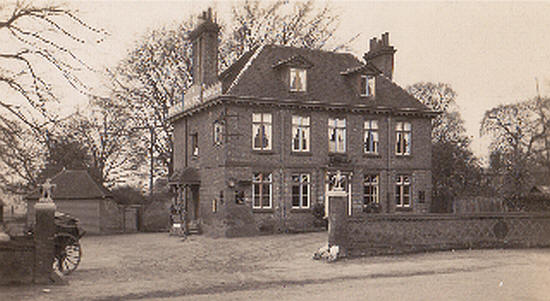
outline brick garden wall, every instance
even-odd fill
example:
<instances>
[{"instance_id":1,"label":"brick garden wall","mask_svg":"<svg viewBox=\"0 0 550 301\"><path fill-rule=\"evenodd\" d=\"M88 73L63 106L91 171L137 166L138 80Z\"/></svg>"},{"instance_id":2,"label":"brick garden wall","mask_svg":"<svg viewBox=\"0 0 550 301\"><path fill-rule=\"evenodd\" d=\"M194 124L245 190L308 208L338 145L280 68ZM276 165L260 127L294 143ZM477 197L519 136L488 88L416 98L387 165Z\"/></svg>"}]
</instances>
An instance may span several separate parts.
<instances>
[{"instance_id":1,"label":"brick garden wall","mask_svg":"<svg viewBox=\"0 0 550 301\"><path fill-rule=\"evenodd\" d=\"M384 254L392 254L438 250L477 248L503 248L550 247L550 214L534 213L487 213L454 215L448 214L378 214L351 216L343 216L343 227L338 227L336 235L342 247L352 256Z\"/></svg>"},{"instance_id":2,"label":"brick garden wall","mask_svg":"<svg viewBox=\"0 0 550 301\"><path fill-rule=\"evenodd\" d=\"M0 261L1 265L0 272L0 285L5 285L27 283L32 283L33 279L35 256L35 244L31 236L28 238L24 237L19 239L5 242L0 242Z\"/></svg>"}]
</instances>

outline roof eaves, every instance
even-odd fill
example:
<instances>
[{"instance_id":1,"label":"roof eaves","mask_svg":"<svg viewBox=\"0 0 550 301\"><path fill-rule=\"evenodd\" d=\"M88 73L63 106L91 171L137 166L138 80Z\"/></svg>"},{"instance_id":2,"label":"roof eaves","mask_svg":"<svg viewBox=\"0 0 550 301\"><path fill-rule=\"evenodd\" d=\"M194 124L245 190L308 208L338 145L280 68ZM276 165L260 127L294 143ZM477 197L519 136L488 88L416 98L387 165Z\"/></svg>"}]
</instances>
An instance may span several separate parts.
<instances>
[{"instance_id":1,"label":"roof eaves","mask_svg":"<svg viewBox=\"0 0 550 301\"><path fill-rule=\"evenodd\" d=\"M88 178L91 182L91 183L95 184L97 189L100 191L101 195L101 197L105 198L106 197L110 196L110 192L101 184L96 182L87 171L86 173L85 173Z\"/></svg>"},{"instance_id":2,"label":"roof eaves","mask_svg":"<svg viewBox=\"0 0 550 301\"><path fill-rule=\"evenodd\" d=\"M264 45L261 46L255 50L254 54L253 54L245 65L241 70L229 87L226 92L226 94L230 93L233 87L237 85L240 79L246 70L250 67L253 62L262 51L264 49Z\"/></svg>"},{"instance_id":3,"label":"roof eaves","mask_svg":"<svg viewBox=\"0 0 550 301\"><path fill-rule=\"evenodd\" d=\"M422 106L423 106L424 111L428 112L432 112L437 113L421 102L407 91L399 85L396 83L390 78L382 74L378 75L380 76L387 80L391 85L407 95L412 99L416 101Z\"/></svg>"}]
</instances>

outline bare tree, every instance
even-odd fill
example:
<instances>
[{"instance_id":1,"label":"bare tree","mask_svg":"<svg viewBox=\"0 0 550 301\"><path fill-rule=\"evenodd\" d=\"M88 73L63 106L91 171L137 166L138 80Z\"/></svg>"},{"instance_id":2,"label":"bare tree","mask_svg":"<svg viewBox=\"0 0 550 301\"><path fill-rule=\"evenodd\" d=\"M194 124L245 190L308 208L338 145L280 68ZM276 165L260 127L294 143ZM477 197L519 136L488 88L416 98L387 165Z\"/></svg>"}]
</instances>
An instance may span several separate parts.
<instances>
[{"instance_id":1,"label":"bare tree","mask_svg":"<svg viewBox=\"0 0 550 301\"><path fill-rule=\"evenodd\" d=\"M0 158L5 167L1 175L6 181L16 183L20 180L31 185L35 179L35 168L40 165L34 160L39 160L38 156L29 155L35 153L36 148L44 147L48 135L45 131L49 125L58 119L57 113L49 109L48 104L61 102L58 96L57 83L63 82L85 95L90 89L81 79L83 73L94 70L80 58L73 50L84 44L98 44L107 35L106 31L91 26L78 17L76 13L62 5L36 4L29 2L0 2L0 117L0 147L2 151ZM36 145L29 146L27 141L33 141ZM21 155L9 157L8 153ZM15 140L11 140L15 132Z\"/></svg>"},{"instance_id":2,"label":"bare tree","mask_svg":"<svg viewBox=\"0 0 550 301\"><path fill-rule=\"evenodd\" d=\"M271 44L318 49L326 49L330 47L339 24L339 19L333 8L327 2L321 7L317 5L315 1L293 2L292 4L284 0L260 2L260 1L246 1L240 5L233 6L233 19L226 32L221 49L221 67L228 67L245 52L264 44ZM347 45L359 36L355 35L348 42L333 46L333 50L347 49Z\"/></svg>"},{"instance_id":3,"label":"bare tree","mask_svg":"<svg viewBox=\"0 0 550 301\"><path fill-rule=\"evenodd\" d=\"M537 98L532 100L498 106L486 112L482 121L480 129L481 135L488 135L493 139L490 146L491 154L491 167L498 178L498 189L503 192L504 196L513 201L519 201L525 194L533 183L535 174L541 170L548 172L550 167L548 143L549 128L548 119L550 111L550 100Z\"/></svg>"},{"instance_id":4,"label":"bare tree","mask_svg":"<svg viewBox=\"0 0 550 301\"><path fill-rule=\"evenodd\" d=\"M457 94L449 84L443 83L420 82L407 87L407 91L412 95L434 111L440 112L440 114L432 120L432 142L449 141L458 142L466 138L462 119L457 109L456 100Z\"/></svg>"},{"instance_id":5,"label":"bare tree","mask_svg":"<svg viewBox=\"0 0 550 301\"><path fill-rule=\"evenodd\" d=\"M181 100L184 92L192 82L191 42L185 37L194 27L195 23L193 19L174 26L150 31L111 73L113 80L112 97L118 106L126 106L133 116L124 121L130 128L145 129L140 141L135 144L141 154L146 153L149 147L153 146L154 168L155 177L171 173L173 148L172 141L173 129L168 119L168 109L175 103ZM220 69L228 67L241 55L259 45L268 43L313 48L326 48L333 37L338 25L337 18L329 6L319 7L312 1L291 3L287 1L266 2L254 1L247 1L233 8L233 22L227 26L223 24L219 51Z\"/></svg>"},{"instance_id":6,"label":"bare tree","mask_svg":"<svg viewBox=\"0 0 550 301\"><path fill-rule=\"evenodd\" d=\"M29 188L37 184L39 173L43 166L43 162L46 152L41 142L35 133L29 128L16 119L10 120L0 116L5 127L0 132L0 188L5 192L20 194L27 193Z\"/></svg>"},{"instance_id":7,"label":"bare tree","mask_svg":"<svg viewBox=\"0 0 550 301\"><path fill-rule=\"evenodd\" d=\"M0 83L12 93L6 92L0 102L0 108L12 114L29 126L35 129L39 128L29 109L39 113L48 120L55 120L55 114L47 110L46 103L59 101L53 88L53 83L43 75L46 71L57 70L69 85L85 94L89 88L79 77L79 71L93 69L77 56L72 49L81 44L90 43L95 37L94 43L100 42L106 34L103 30L92 27L79 18L73 11L61 6L49 5L41 6L23 2L11 3L4 3L0 5L0 38L3 42L0 52ZM17 97L23 98L24 102L9 101ZM88 39L84 38L88 32L92 34Z\"/></svg>"},{"instance_id":8,"label":"bare tree","mask_svg":"<svg viewBox=\"0 0 550 301\"><path fill-rule=\"evenodd\" d=\"M421 82L408 87L407 91L433 110L441 113L432 120L432 177L434 202L432 210L439 212L451 212L453 199L469 194L480 193L482 190L480 186L482 173L479 162L469 148L470 140L466 134L463 121L456 105L456 93L448 83L427 83Z\"/></svg>"}]
</instances>

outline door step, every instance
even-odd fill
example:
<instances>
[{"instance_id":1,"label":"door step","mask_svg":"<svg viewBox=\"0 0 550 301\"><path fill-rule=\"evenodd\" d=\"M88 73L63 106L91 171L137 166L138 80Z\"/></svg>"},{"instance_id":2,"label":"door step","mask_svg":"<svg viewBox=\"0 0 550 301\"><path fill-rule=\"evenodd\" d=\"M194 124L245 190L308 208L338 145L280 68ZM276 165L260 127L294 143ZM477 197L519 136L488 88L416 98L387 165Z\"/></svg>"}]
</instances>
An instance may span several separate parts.
<instances>
[{"instance_id":1,"label":"door step","mask_svg":"<svg viewBox=\"0 0 550 301\"><path fill-rule=\"evenodd\" d=\"M188 227L189 227L188 230L189 235L198 235L202 234L202 231L200 226L200 222L196 221L190 221Z\"/></svg>"}]
</instances>

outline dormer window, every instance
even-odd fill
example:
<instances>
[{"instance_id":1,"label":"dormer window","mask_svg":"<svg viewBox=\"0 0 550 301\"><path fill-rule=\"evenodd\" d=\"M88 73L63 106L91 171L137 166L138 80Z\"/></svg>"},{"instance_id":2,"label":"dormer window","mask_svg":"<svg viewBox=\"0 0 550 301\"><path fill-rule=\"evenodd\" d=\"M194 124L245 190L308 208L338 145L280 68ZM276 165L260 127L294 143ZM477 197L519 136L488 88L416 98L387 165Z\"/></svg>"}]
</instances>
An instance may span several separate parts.
<instances>
[{"instance_id":1,"label":"dormer window","mask_svg":"<svg viewBox=\"0 0 550 301\"><path fill-rule=\"evenodd\" d=\"M290 77L289 75L290 81L289 83L290 87L290 91L295 92L302 92L306 91L307 79L307 73L305 69L297 68L290 68Z\"/></svg>"},{"instance_id":2,"label":"dormer window","mask_svg":"<svg viewBox=\"0 0 550 301\"><path fill-rule=\"evenodd\" d=\"M375 92L375 78L374 76L366 75L362 75L361 78L361 85L360 90L361 96L367 97L370 96L374 96Z\"/></svg>"}]
</instances>

